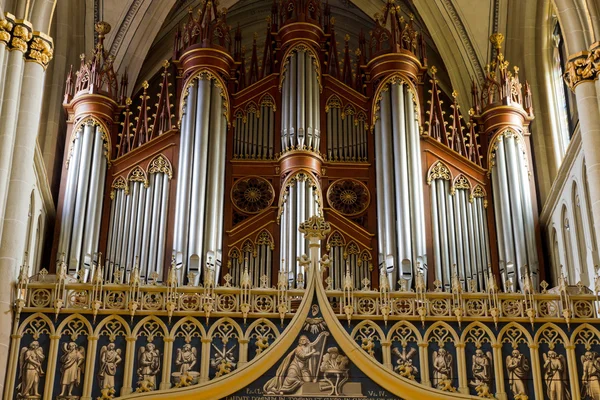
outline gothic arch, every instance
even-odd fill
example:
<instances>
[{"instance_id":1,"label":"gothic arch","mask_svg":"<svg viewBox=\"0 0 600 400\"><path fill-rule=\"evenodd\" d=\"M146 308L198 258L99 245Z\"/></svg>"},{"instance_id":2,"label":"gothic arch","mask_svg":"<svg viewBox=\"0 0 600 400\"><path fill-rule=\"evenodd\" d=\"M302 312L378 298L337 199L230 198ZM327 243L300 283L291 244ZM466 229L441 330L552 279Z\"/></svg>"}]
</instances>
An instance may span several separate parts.
<instances>
[{"instance_id":1,"label":"gothic arch","mask_svg":"<svg viewBox=\"0 0 600 400\"><path fill-rule=\"evenodd\" d=\"M119 315L111 315L101 321L96 328L93 333L94 337L99 337L102 330L107 324L113 321L117 321L121 323L126 333L127 338L132 336L131 329L128 322Z\"/></svg>"}]
</instances>

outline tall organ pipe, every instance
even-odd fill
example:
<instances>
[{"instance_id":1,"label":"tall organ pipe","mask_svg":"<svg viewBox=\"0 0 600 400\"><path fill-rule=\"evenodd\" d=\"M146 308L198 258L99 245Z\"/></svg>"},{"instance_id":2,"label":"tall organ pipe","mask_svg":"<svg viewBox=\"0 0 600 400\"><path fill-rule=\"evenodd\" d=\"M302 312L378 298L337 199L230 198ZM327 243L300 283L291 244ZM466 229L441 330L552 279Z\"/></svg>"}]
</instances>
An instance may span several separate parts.
<instances>
[{"instance_id":1,"label":"tall organ pipe","mask_svg":"<svg viewBox=\"0 0 600 400\"><path fill-rule=\"evenodd\" d=\"M158 247L157 249L159 231L158 227L160 219L159 214L161 205L162 189L162 179L155 175L154 178L154 187L152 211L152 215L151 219L152 223L150 239L148 273L158 272L157 263L157 259Z\"/></svg>"},{"instance_id":2,"label":"tall organ pipe","mask_svg":"<svg viewBox=\"0 0 600 400\"><path fill-rule=\"evenodd\" d=\"M207 180L206 193L206 211L201 210L200 212L206 215L205 223L206 227L206 235L204 239L204 253L211 251L215 252L217 239L216 224L218 205L223 200L217 197L217 186L222 183L216 178L220 168L219 162L220 158L220 141L221 131L220 133L221 111L220 105L221 97L217 90L213 88L210 99L211 103L210 112L210 121L216 123L210 139L206 135L202 141L208 142L206 148L210 150L207 155L208 157L208 166L207 170L208 176L213 178ZM249 113L249 121L254 119L253 113ZM253 140L253 148L255 148L255 140ZM202 227L201 223L196 226ZM199 173L204 174L204 170Z\"/></svg>"},{"instance_id":3,"label":"tall organ pipe","mask_svg":"<svg viewBox=\"0 0 600 400\"><path fill-rule=\"evenodd\" d=\"M529 269L532 275L533 284L537 285L538 262L537 249L535 237L535 229L532 204L530 187L529 184L529 172L525 160L526 155L522 153L517 144L517 148L519 156L519 169L521 173L521 191L523 198L523 203L525 222L525 230L524 228L527 244L527 249Z\"/></svg>"},{"instance_id":4,"label":"tall organ pipe","mask_svg":"<svg viewBox=\"0 0 600 400\"><path fill-rule=\"evenodd\" d=\"M169 194L169 178L167 174L162 174L162 189L160 207L160 218L158 226L157 258L156 261L158 276L162 275L164 262L165 250L167 214L167 209ZM157 176L157 180L161 180L161 176Z\"/></svg>"},{"instance_id":5,"label":"tall organ pipe","mask_svg":"<svg viewBox=\"0 0 600 400\"><path fill-rule=\"evenodd\" d=\"M314 78L314 75L311 63L311 56L308 54L306 54L305 61L305 73L310 77L306 82L306 97L308 104L306 108L307 114L307 130L306 134L307 140L307 148L319 151L315 146L314 136L315 128L315 123L314 117L315 113L318 113L318 104L315 111L314 107L315 107L313 91L314 91L314 86L312 82Z\"/></svg>"},{"instance_id":6,"label":"tall organ pipe","mask_svg":"<svg viewBox=\"0 0 600 400\"><path fill-rule=\"evenodd\" d=\"M93 148L91 164L90 188L87 207L85 211L85 224L88 228L83 231L84 236L83 253L82 255L86 268L91 268L95 247L94 238L96 231L96 220L98 195L102 188L100 179L102 174L104 161L103 149L103 140L101 134L94 134ZM87 280L85 276L83 280Z\"/></svg>"},{"instance_id":7,"label":"tall organ pipe","mask_svg":"<svg viewBox=\"0 0 600 400\"><path fill-rule=\"evenodd\" d=\"M77 184L77 188L75 204L75 209L70 254L68 261L70 271L75 271L79 269L82 244L82 237L85 224L85 212L88 198L92 149L93 151L94 135L96 129L93 124L86 124L84 128L81 155L81 164ZM73 260L77 264L71 265Z\"/></svg>"},{"instance_id":8,"label":"tall organ pipe","mask_svg":"<svg viewBox=\"0 0 600 400\"><path fill-rule=\"evenodd\" d=\"M142 182L133 182L133 190L131 208L131 216L127 223L129 227L129 234L127 240L127 245L125 246L126 252L126 259L125 264L128 268L134 265L134 245L138 214L140 209L139 206L139 198L141 190Z\"/></svg>"},{"instance_id":9,"label":"tall organ pipe","mask_svg":"<svg viewBox=\"0 0 600 400\"><path fill-rule=\"evenodd\" d=\"M59 247L59 253L62 253L67 261L69 256L70 241L73 225L74 208L80 164L81 154L81 147L83 131L83 127L81 127L74 140L73 147L73 153L68 166L67 187L65 193L65 197L63 213L61 224L61 229Z\"/></svg>"},{"instance_id":10,"label":"tall organ pipe","mask_svg":"<svg viewBox=\"0 0 600 400\"><path fill-rule=\"evenodd\" d=\"M513 226L511 216L507 170L505 158L504 142L500 136L497 143L498 147L496 156L497 164L494 169L497 171L498 187L501 201L499 204L501 210L503 231L498 233L504 236L505 254L505 266L507 277L510 280L513 290L516 286L516 278L514 253Z\"/></svg>"},{"instance_id":11,"label":"tall organ pipe","mask_svg":"<svg viewBox=\"0 0 600 400\"><path fill-rule=\"evenodd\" d=\"M523 212L521 198L521 186L519 180L519 167L516 152L516 144L513 136L505 136L504 140L509 192L511 204L511 215L512 219L515 245L518 276L521 275L519 269L524 268L527 263L527 259L526 244L524 235L523 216Z\"/></svg>"},{"instance_id":12,"label":"tall organ pipe","mask_svg":"<svg viewBox=\"0 0 600 400\"><path fill-rule=\"evenodd\" d=\"M290 61L289 81L290 89L290 99L289 116L288 114L289 122L289 127L288 133L290 141L290 147L295 147L297 144L297 101L298 103L297 94L298 85L297 74L297 53L292 53Z\"/></svg>"},{"instance_id":13,"label":"tall organ pipe","mask_svg":"<svg viewBox=\"0 0 600 400\"><path fill-rule=\"evenodd\" d=\"M453 276L454 274L458 274L458 271L454 269L457 268L456 233L454 215L454 210L452 198L454 197L450 195L450 181L444 181L444 185L446 189L445 194L446 205L447 211L447 221L449 236L448 245L450 260L449 266L450 268L450 276Z\"/></svg>"},{"instance_id":14,"label":"tall organ pipe","mask_svg":"<svg viewBox=\"0 0 600 400\"><path fill-rule=\"evenodd\" d=\"M443 270L441 253L439 215L438 197L436 183L431 181L430 188L431 199L432 209L432 223L433 239L434 253L435 267L436 277L438 278L442 277L442 270Z\"/></svg>"},{"instance_id":15,"label":"tall organ pipe","mask_svg":"<svg viewBox=\"0 0 600 400\"><path fill-rule=\"evenodd\" d=\"M462 213L460 200L461 194L465 190L456 190L452 198L452 202L454 210L454 222L456 235L457 271L459 274L460 278L464 280L465 276L465 264L463 252L464 250L464 244L463 239L464 237L462 221Z\"/></svg>"},{"instance_id":16,"label":"tall organ pipe","mask_svg":"<svg viewBox=\"0 0 600 400\"><path fill-rule=\"evenodd\" d=\"M219 143L218 152L220 152L219 162L219 166L217 169L217 175L216 179L218 179L216 195L217 200L216 235L215 251L216 261L215 280L219 279L220 271L220 263L222 259L222 243L224 227L224 211L225 177L225 170L224 165L226 157L226 148L227 122L221 111L218 119L221 121L219 129L216 131L219 139ZM218 105L219 109L222 111L222 100L220 97Z\"/></svg>"},{"instance_id":17,"label":"tall organ pipe","mask_svg":"<svg viewBox=\"0 0 600 400\"><path fill-rule=\"evenodd\" d=\"M306 84L307 80L305 74L305 57L306 53L300 50L297 54L297 58L298 69L297 73L298 77L297 81L298 95L297 120L297 127L298 145L301 149L305 144L305 133L306 117L305 113L306 105Z\"/></svg>"},{"instance_id":18,"label":"tall organ pipe","mask_svg":"<svg viewBox=\"0 0 600 400\"><path fill-rule=\"evenodd\" d=\"M156 174L151 174L150 178L150 184L145 193L145 208L143 229L146 233L143 238L141 246L141 257L140 264L145 273L146 278L151 272L149 268L149 255L150 241L152 222L152 215L154 194L155 190Z\"/></svg>"}]
</instances>

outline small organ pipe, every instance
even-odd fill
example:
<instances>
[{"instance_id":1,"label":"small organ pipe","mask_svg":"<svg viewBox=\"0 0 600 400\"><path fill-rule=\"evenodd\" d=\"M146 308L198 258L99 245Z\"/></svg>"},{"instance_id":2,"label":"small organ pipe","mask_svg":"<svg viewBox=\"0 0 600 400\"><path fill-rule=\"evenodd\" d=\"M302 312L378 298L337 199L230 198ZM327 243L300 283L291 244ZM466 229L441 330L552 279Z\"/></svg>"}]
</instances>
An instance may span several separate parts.
<instances>
[{"instance_id":1,"label":"small organ pipe","mask_svg":"<svg viewBox=\"0 0 600 400\"><path fill-rule=\"evenodd\" d=\"M297 86L298 90L297 127L298 144L301 149L305 145L306 123L306 117L305 113L306 107L306 85L311 83L310 82L305 73L305 59L306 53L303 51L297 51L297 58L298 68L297 77L298 75Z\"/></svg>"},{"instance_id":2,"label":"small organ pipe","mask_svg":"<svg viewBox=\"0 0 600 400\"><path fill-rule=\"evenodd\" d=\"M70 271L79 269L84 227L85 227L85 213L88 197L90 176L91 160L92 153L95 136L96 126L87 123L84 127L81 157L81 164L78 178L76 196L75 210L73 226L73 232L71 238L71 243L70 256L68 262ZM72 260L76 262L76 265L71 265Z\"/></svg>"},{"instance_id":3,"label":"small organ pipe","mask_svg":"<svg viewBox=\"0 0 600 400\"><path fill-rule=\"evenodd\" d=\"M115 190L115 212L114 221L112 225L112 232L113 232L109 250L108 249L107 260L114 262L112 263L116 262L117 256L117 247L119 232L120 221L124 204L123 206L124 194L124 190Z\"/></svg>"},{"instance_id":4,"label":"small organ pipe","mask_svg":"<svg viewBox=\"0 0 600 400\"><path fill-rule=\"evenodd\" d=\"M307 78L305 83L306 87L307 111L307 130L306 134L307 138L307 145L309 149L318 150L314 148L315 143L314 138L314 130L315 126L314 121L314 116L315 112L318 112L318 105L315 105L314 101L314 97L313 93L314 87L312 82L314 78L313 68L312 67L310 54L306 54L305 59L305 74Z\"/></svg>"},{"instance_id":5,"label":"small organ pipe","mask_svg":"<svg viewBox=\"0 0 600 400\"><path fill-rule=\"evenodd\" d=\"M126 205L124 221L123 228L123 234L120 246L120 250L119 263L122 267L128 271L132 268L132 265L127 263L129 234L131 217L133 210L133 196L130 191L130 194L126 196Z\"/></svg>"},{"instance_id":6,"label":"small organ pipe","mask_svg":"<svg viewBox=\"0 0 600 400\"><path fill-rule=\"evenodd\" d=\"M475 198L474 201L476 207L477 215L479 223L478 227L481 252L482 264L481 262L482 278L480 284L481 284L480 288L483 290L485 287L486 279L488 272L488 265L490 261L489 256L489 247L487 233L487 224L485 220L485 212L482 198Z\"/></svg>"},{"instance_id":7,"label":"small organ pipe","mask_svg":"<svg viewBox=\"0 0 600 400\"><path fill-rule=\"evenodd\" d=\"M423 202L423 189L421 165L421 158L419 128L413 94L405 85L405 100L408 110L407 114L408 122L408 143L410 178L410 202L414 211L412 221L414 247L416 251L415 255L421 262L421 268L425 268L426 262L426 251L425 228Z\"/></svg>"},{"instance_id":8,"label":"small organ pipe","mask_svg":"<svg viewBox=\"0 0 600 400\"><path fill-rule=\"evenodd\" d=\"M162 275L164 262L166 237L167 231L167 215L169 192L169 178L167 174L162 174L162 193L160 205L160 220L158 232L157 253L157 261L156 259L157 271L160 277ZM156 178L160 179L160 175Z\"/></svg>"},{"instance_id":9,"label":"small organ pipe","mask_svg":"<svg viewBox=\"0 0 600 400\"><path fill-rule=\"evenodd\" d=\"M260 107L259 129L258 140L258 144L257 159L263 159L266 153L263 149L264 149L264 145L266 140L266 128L265 126L267 118L266 115L266 107L262 106L258 106Z\"/></svg>"},{"instance_id":10,"label":"small organ pipe","mask_svg":"<svg viewBox=\"0 0 600 400\"><path fill-rule=\"evenodd\" d=\"M313 113L314 127L313 133L314 137L314 146L315 151L320 151L320 105L319 98L320 92L316 67L317 60L313 60L312 57L308 57L312 61L314 61L310 68L311 72L311 83L313 86L313 107L314 115Z\"/></svg>"},{"instance_id":11,"label":"small organ pipe","mask_svg":"<svg viewBox=\"0 0 600 400\"><path fill-rule=\"evenodd\" d=\"M465 277L465 264L463 252L464 248L462 218L461 213L460 200L461 192L464 192L464 190L460 189L456 190L453 196L451 196L452 201L452 205L454 212L454 220L456 244L457 272L463 281Z\"/></svg>"},{"instance_id":12,"label":"small organ pipe","mask_svg":"<svg viewBox=\"0 0 600 400\"><path fill-rule=\"evenodd\" d=\"M480 232L481 223L477 210L477 205L474 198L471 203L471 210L473 222L473 240L475 244L474 248L476 259L476 266L477 276L473 278L477 281L480 288L483 287L483 270L484 260L482 256L483 249L481 245Z\"/></svg>"},{"instance_id":13,"label":"small organ pipe","mask_svg":"<svg viewBox=\"0 0 600 400\"><path fill-rule=\"evenodd\" d=\"M99 181L100 188L97 192L95 202L94 231L92 241L92 245L90 254L96 254L98 251L102 212L103 208L104 190L106 178L107 167L106 158L102 154Z\"/></svg>"},{"instance_id":14,"label":"small organ pipe","mask_svg":"<svg viewBox=\"0 0 600 400\"><path fill-rule=\"evenodd\" d=\"M115 228L115 218L117 198L117 192L114 193L114 198L111 199L110 206L110 210L109 225L107 242L106 253L106 261L110 260L111 254L111 249L113 238L113 232Z\"/></svg>"},{"instance_id":15,"label":"small organ pipe","mask_svg":"<svg viewBox=\"0 0 600 400\"><path fill-rule=\"evenodd\" d=\"M126 262L125 262L127 266L133 266L134 258L134 246L136 229L137 225L137 221L139 210L139 202L140 190L143 184L140 182L133 182L133 188L132 201L131 214L130 219L126 222L129 227L129 234L127 240L127 245L125 246L126 252Z\"/></svg>"},{"instance_id":16,"label":"small organ pipe","mask_svg":"<svg viewBox=\"0 0 600 400\"><path fill-rule=\"evenodd\" d=\"M476 251L475 234L476 227L475 227L473 218L472 209L473 206L471 202L467 202L467 209L466 207L468 229L469 239L469 247L471 266L468 276L469 279L477 279L478 259Z\"/></svg>"},{"instance_id":17,"label":"small organ pipe","mask_svg":"<svg viewBox=\"0 0 600 400\"><path fill-rule=\"evenodd\" d=\"M293 52L290 58L290 71L289 75L290 89L290 94L289 123L289 129L288 133L290 141L290 147L295 147L297 144L297 88L298 84L297 73L297 53Z\"/></svg>"},{"instance_id":18,"label":"small organ pipe","mask_svg":"<svg viewBox=\"0 0 600 400\"><path fill-rule=\"evenodd\" d=\"M216 196L218 200L217 205L217 217L216 222L217 236L217 241L215 247L215 255L216 259L215 266L215 280L219 279L220 269L220 263L222 260L222 246L224 225L224 212L225 174L225 169L224 167L226 156L227 120L221 112L220 117L221 122L219 130L219 139L220 143L219 148L220 155L219 162L219 166L217 178L218 179ZM222 101L220 104L220 108L222 111Z\"/></svg>"},{"instance_id":19,"label":"small organ pipe","mask_svg":"<svg viewBox=\"0 0 600 400\"><path fill-rule=\"evenodd\" d=\"M436 183L435 181L430 183L430 187L432 210L432 224L433 238L434 254L436 277L442 277L442 271L444 267L442 264L441 246L440 239L440 231L438 205L438 198Z\"/></svg>"},{"instance_id":20,"label":"small organ pipe","mask_svg":"<svg viewBox=\"0 0 600 400\"><path fill-rule=\"evenodd\" d=\"M467 191L463 190L459 190L457 194L459 196L461 220L462 239L463 245L463 250L464 264L462 268L464 272L463 273L464 280L471 277L471 267L472 263L471 256L471 249L469 229L468 219L467 212L468 214L467 202L468 204L467 195Z\"/></svg>"},{"instance_id":21,"label":"small organ pipe","mask_svg":"<svg viewBox=\"0 0 600 400\"><path fill-rule=\"evenodd\" d=\"M152 225L152 215L154 195L155 190L156 174L150 174L150 185L146 190L145 197L146 195L144 214L144 226L143 231L146 233L143 238L141 250L140 267L141 271L145 271L145 275L146 277L150 275L149 264L149 256L150 240ZM183 252L184 259L187 264L187 254Z\"/></svg>"},{"instance_id":22,"label":"small organ pipe","mask_svg":"<svg viewBox=\"0 0 600 400\"><path fill-rule=\"evenodd\" d=\"M275 113L273 110L273 108L269 107L269 126L268 124L269 139L268 143L269 149L268 155L269 159L273 158L274 135L274 127Z\"/></svg>"},{"instance_id":23,"label":"small organ pipe","mask_svg":"<svg viewBox=\"0 0 600 400\"><path fill-rule=\"evenodd\" d=\"M288 237L289 243L289 252L288 257L291 274L291 279L295 281L296 273L296 244L294 238L295 233L297 229L297 205L295 204L296 200L296 188L295 183L289 187L290 194L288 198L289 206L289 222L288 229L290 232L290 236Z\"/></svg>"},{"instance_id":24,"label":"small organ pipe","mask_svg":"<svg viewBox=\"0 0 600 400\"><path fill-rule=\"evenodd\" d=\"M148 188L141 186L139 196L139 208L138 215L136 220L135 229L135 239L133 255L134 259L138 258L139 260L141 254L142 240L144 235L143 226L145 218L146 210L146 193ZM144 268L145 266L140 265L140 268Z\"/></svg>"},{"instance_id":25,"label":"small organ pipe","mask_svg":"<svg viewBox=\"0 0 600 400\"><path fill-rule=\"evenodd\" d=\"M538 264L537 249L535 237L535 228L532 203L531 198L531 192L529 184L529 172L525 160L526 156L520 148L518 143L516 143L519 165L519 170L521 174L521 191L523 202L525 227L524 228L527 245L528 265L533 276L533 284L537 285Z\"/></svg>"},{"instance_id":26,"label":"small organ pipe","mask_svg":"<svg viewBox=\"0 0 600 400\"><path fill-rule=\"evenodd\" d=\"M162 190L162 181L159 177L155 175L154 183L153 198L151 222L152 221L150 233L150 240L148 270L148 274L157 271L157 247L159 231L159 216L161 204Z\"/></svg>"},{"instance_id":27,"label":"small organ pipe","mask_svg":"<svg viewBox=\"0 0 600 400\"><path fill-rule=\"evenodd\" d=\"M333 108L332 110L331 108L332 116L332 131L333 153L335 161L340 159L339 151L338 136L339 113L339 109L335 108Z\"/></svg>"},{"instance_id":28,"label":"small organ pipe","mask_svg":"<svg viewBox=\"0 0 600 400\"><path fill-rule=\"evenodd\" d=\"M281 213L279 222L280 224L280 259L287 259L287 244L288 246L287 237L288 232L287 225L287 211L288 207L286 201L285 203L285 199L283 205L282 204L283 209ZM280 270L283 271L285 266L284 264L280 266Z\"/></svg>"},{"instance_id":29,"label":"small organ pipe","mask_svg":"<svg viewBox=\"0 0 600 400\"><path fill-rule=\"evenodd\" d=\"M445 181L442 179L438 179L434 181L437 186L438 208L439 215L441 236L440 240L441 244L441 256L443 264L442 272L443 282L446 287L450 284L451 270L449 251L448 231L446 212L446 198Z\"/></svg>"},{"instance_id":30,"label":"small organ pipe","mask_svg":"<svg viewBox=\"0 0 600 400\"><path fill-rule=\"evenodd\" d=\"M289 145L288 137L289 133L289 119L288 114L290 97L289 93L289 89L290 81L289 76L290 60L289 58L284 67L285 68L286 66L288 70L283 82L282 89L281 105L282 119L281 117L282 125L282 130L281 134L282 142L282 152L284 152L288 149Z\"/></svg>"},{"instance_id":31,"label":"small organ pipe","mask_svg":"<svg viewBox=\"0 0 600 400\"><path fill-rule=\"evenodd\" d=\"M456 235L454 212L453 201L454 196L450 195L450 181L444 181L445 191L445 197L447 213L448 239L449 239L448 243L449 249L450 261L449 265L451 270L451 274L458 274L458 270L455 270L455 266L457 266Z\"/></svg>"},{"instance_id":32,"label":"small organ pipe","mask_svg":"<svg viewBox=\"0 0 600 400\"><path fill-rule=\"evenodd\" d=\"M123 247L127 236L125 230L129 216L130 206L130 202L131 196L126 194L125 194L123 198L121 214L119 219L118 234L116 247L115 260L115 264L119 269L124 271L125 267L123 260Z\"/></svg>"},{"instance_id":33,"label":"small organ pipe","mask_svg":"<svg viewBox=\"0 0 600 400\"><path fill-rule=\"evenodd\" d=\"M327 113L326 112L327 134L327 155L328 159L332 160L333 158L333 150L332 152L333 144L332 133L333 125L332 121L333 117L333 109L329 109Z\"/></svg>"}]
</instances>

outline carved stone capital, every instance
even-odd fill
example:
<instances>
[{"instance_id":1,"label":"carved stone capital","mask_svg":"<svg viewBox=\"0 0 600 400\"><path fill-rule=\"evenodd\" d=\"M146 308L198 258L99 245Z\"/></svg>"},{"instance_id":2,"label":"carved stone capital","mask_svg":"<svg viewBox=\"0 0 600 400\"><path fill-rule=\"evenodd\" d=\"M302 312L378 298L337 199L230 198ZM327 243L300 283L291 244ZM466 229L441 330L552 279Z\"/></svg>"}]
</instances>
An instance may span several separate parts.
<instances>
[{"instance_id":1,"label":"carved stone capital","mask_svg":"<svg viewBox=\"0 0 600 400\"><path fill-rule=\"evenodd\" d=\"M35 62L41 65L45 70L53 57L53 43L52 39L48 36L40 32L33 32L33 37L29 45L29 51L26 55L26 60Z\"/></svg>"},{"instance_id":2,"label":"carved stone capital","mask_svg":"<svg viewBox=\"0 0 600 400\"><path fill-rule=\"evenodd\" d=\"M596 49L591 51L583 51L569 57L566 67L566 70L563 76L567 85L573 91L577 85L583 82L596 80L597 76L597 71L594 60L599 58L600 54L600 50L597 46Z\"/></svg>"},{"instance_id":3,"label":"carved stone capital","mask_svg":"<svg viewBox=\"0 0 600 400\"><path fill-rule=\"evenodd\" d=\"M8 19L0 19L0 43L9 44L12 36L12 30L14 26L13 21L12 21Z\"/></svg>"},{"instance_id":4,"label":"carved stone capital","mask_svg":"<svg viewBox=\"0 0 600 400\"><path fill-rule=\"evenodd\" d=\"M329 223L325 221L324 217L318 216L312 216L306 221L300 224L299 231L304 234L307 239L315 238L319 240L325 239L326 235L331 231L331 227Z\"/></svg>"},{"instance_id":5,"label":"carved stone capital","mask_svg":"<svg viewBox=\"0 0 600 400\"><path fill-rule=\"evenodd\" d=\"M12 32L12 36L8 47L12 50L16 50L20 51L24 54L28 52L29 48L29 44L33 37L33 32L32 25L28 21L22 20L15 20Z\"/></svg>"}]
</instances>

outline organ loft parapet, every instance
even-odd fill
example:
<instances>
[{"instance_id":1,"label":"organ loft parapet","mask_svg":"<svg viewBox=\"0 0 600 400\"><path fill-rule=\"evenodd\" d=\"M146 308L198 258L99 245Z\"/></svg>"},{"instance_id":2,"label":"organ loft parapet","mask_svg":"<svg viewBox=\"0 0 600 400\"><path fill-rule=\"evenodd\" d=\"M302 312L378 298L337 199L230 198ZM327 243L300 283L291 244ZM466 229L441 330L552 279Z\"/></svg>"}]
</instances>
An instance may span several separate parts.
<instances>
[{"instance_id":1,"label":"organ loft parapet","mask_svg":"<svg viewBox=\"0 0 600 400\"><path fill-rule=\"evenodd\" d=\"M501 50L502 34L493 34L494 55L480 87L473 83L470 111L459 108L462 94L452 91L447 71L423 21L408 2L387 1L375 18L350 14L335 1L287 0L267 2L262 33L247 32L242 2L226 10L216 1L205 1L168 26L175 31L170 59L157 63L150 57L144 62L152 72L129 86L126 73L119 80L104 41L111 28L104 21L97 24L98 41L90 57L82 56L78 72L68 74L64 99L68 129L52 261L35 277L27 277L25 265L16 287L15 316L5 398L29 400L58 398L63 400L129 398L256 398L275 397L478 398L521 399L600 398L600 383L589 377L598 373L600 333L596 328L600 277L594 283L594 291L560 277L551 289L544 272L529 139L533 110L529 86L520 82L517 67L510 70Z\"/></svg>"}]
</instances>

